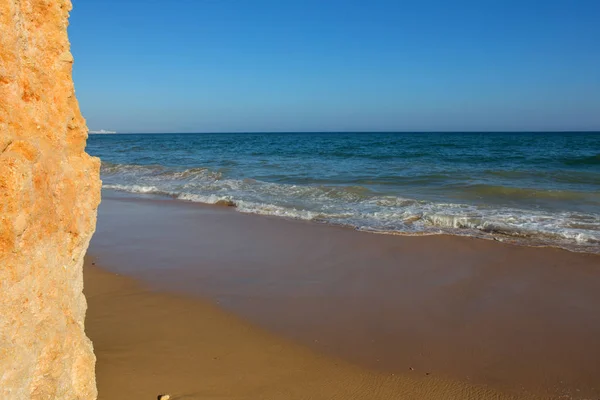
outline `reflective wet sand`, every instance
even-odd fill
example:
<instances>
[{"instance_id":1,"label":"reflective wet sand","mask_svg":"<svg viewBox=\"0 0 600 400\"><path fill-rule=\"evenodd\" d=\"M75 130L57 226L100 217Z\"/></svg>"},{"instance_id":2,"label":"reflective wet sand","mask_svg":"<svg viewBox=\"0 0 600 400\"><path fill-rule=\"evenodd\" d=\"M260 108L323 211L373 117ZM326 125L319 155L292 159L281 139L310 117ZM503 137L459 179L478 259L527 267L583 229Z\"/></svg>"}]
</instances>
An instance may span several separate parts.
<instances>
[{"instance_id":1,"label":"reflective wet sand","mask_svg":"<svg viewBox=\"0 0 600 400\"><path fill-rule=\"evenodd\" d=\"M137 278L155 290L191 296L186 302L197 305L206 300L252 325L273 340L281 340L327 362L335 360L362 374L438 380L466 387L479 384L507 394L579 398L594 398L600 396L600 311L600 257L549 248L526 248L475 239L445 236L407 237L376 235L325 225L236 213L229 209L160 199L142 200L105 193L98 225L89 254L103 269ZM90 319L94 316L93 302L90 298ZM161 309L158 299L152 307Z\"/></svg>"}]
</instances>

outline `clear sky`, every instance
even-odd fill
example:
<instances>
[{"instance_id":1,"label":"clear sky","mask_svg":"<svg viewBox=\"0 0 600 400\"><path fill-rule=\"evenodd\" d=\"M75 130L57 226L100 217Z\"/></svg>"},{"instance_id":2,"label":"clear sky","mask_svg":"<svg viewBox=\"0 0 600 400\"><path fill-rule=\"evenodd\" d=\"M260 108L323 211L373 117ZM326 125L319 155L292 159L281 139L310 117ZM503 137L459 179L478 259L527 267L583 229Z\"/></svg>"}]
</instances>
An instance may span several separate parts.
<instances>
[{"instance_id":1,"label":"clear sky","mask_svg":"<svg viewBox=\"0 0 600 400\"><path fill-rule=\"evenodd\" d=\"M472 0L408 1L392 0L75 0L69 30L75 62L74 75L77 95L89 128L134 132L342 131L513 130L600 130L600 0Z\"/></svg>"}]
</instances>

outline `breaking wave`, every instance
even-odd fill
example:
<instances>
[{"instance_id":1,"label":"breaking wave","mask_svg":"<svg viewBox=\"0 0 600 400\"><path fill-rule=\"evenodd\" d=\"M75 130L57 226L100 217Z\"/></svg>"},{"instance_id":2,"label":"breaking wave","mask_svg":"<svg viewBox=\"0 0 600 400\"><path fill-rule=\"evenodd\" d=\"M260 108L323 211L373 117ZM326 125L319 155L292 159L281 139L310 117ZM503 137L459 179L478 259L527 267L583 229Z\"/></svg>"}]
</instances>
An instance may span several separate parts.
<instances>
[{"instance_id":1,"label":"breaking wave","mask_svg":"<svg viewBox=\"0 0 600 400\"><path fill-rule=\"evenodd\" d=\"M239 212L269 215L330 223L373 232L399 234L451 234L475 236L533 245L548 245L566 248L577 251L600 253L600 215L580 212L554 212L542 210L428 201L381 194L361 185L349 186L272 183L253 179L230 179L221 171L206 168L174 169L156 165L140 165L114 164L103 162L101 170L104 188L133 193L169 196L181 200L212 204L222 203L235 206ZM515 189L490 186L473 188L477 193L483 191L498 195L508 192L517 196L540 195L526 189ZM546 193L545 196L566 196L566 193Z\"/></svg>"}]
</instances>

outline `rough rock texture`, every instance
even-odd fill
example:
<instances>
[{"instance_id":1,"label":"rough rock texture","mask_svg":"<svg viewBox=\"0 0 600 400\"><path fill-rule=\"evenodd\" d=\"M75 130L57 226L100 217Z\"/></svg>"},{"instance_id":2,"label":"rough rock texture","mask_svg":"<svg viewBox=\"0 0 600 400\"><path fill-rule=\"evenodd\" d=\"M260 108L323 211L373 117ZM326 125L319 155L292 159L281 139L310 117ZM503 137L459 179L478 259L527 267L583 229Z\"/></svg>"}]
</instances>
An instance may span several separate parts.
<instances>
[{"instance_id":1,"label":"rough rock texture","mask_svg":"<svg viewBox=\"0 0 600 400\"><path fill-rule=\"evenodd\" d=\"M82 260L95 227L96 211L100 196L99 161L84 152L87 130L76 100L71 75L73 59L69 50L67 27L71 2L66 0L0 0L0 371L0 398L13 400L28 399L96 399L94 370L95 358L90 340L84 334L85 299L82 293Z\"/></svg>"}]
</instances>

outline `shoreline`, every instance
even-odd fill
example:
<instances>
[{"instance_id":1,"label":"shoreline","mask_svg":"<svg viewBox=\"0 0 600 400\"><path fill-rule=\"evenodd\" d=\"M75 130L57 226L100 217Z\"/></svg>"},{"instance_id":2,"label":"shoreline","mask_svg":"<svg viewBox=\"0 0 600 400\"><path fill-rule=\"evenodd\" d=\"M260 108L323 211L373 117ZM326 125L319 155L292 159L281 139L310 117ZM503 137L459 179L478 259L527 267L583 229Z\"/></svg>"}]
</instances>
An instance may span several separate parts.
<instances>
[{"instance_id":1,"label":"shoreline","mask_svg":"<svg viewBox=\"0 0 600 400\"><path fill-rule=\"evenodd\" d=\"M318 353L382 374L402 374L410 368L447 381L476 383L514 394L533 393L546 398L568 395L575 399L598 396L599 390L593 377L599 374L594 347L600 326L593 304L598 304L600 277L597 255L571 252L554 248L532 248L456 236L418 236L372 235L342 227L266 216L237 213L226 207L180 202L168 199L143 199L105 194L98 229L88 253L110 271L131 276L158 291L204 299L250 323Z\"/></svg>"},{"instance_id":2,"label":"shoreline","mask_svg":"<svg viewBox=\"0 0 600 400\"><path fill-rule=\"evenodd\" d=\"M242 214L284 219L324 225L353 230L359 232L373 234L407 237L450 236L493 241L511 245L535 248L551 248L569 251L575 253L600 255L600 243L594 246L578 243L566 243L564 238L551 240L542 236L508 234L500 230L492 230L488 231L475 228L461 228L437 227L438 231L423 231L407 232L392 230L383 230L360 228L356 226L316 219L308 219L296 216L279 215L248 211L238 211L239 206L236 200L226 199L219 199L213 203L183 198L171 194L150 192L133 192L117 188L111 187L102 190L106 193L123 199L138 200L172 201L196 204L201 206L230 208L234 211Z\"/></svg>"}]
</instances>

